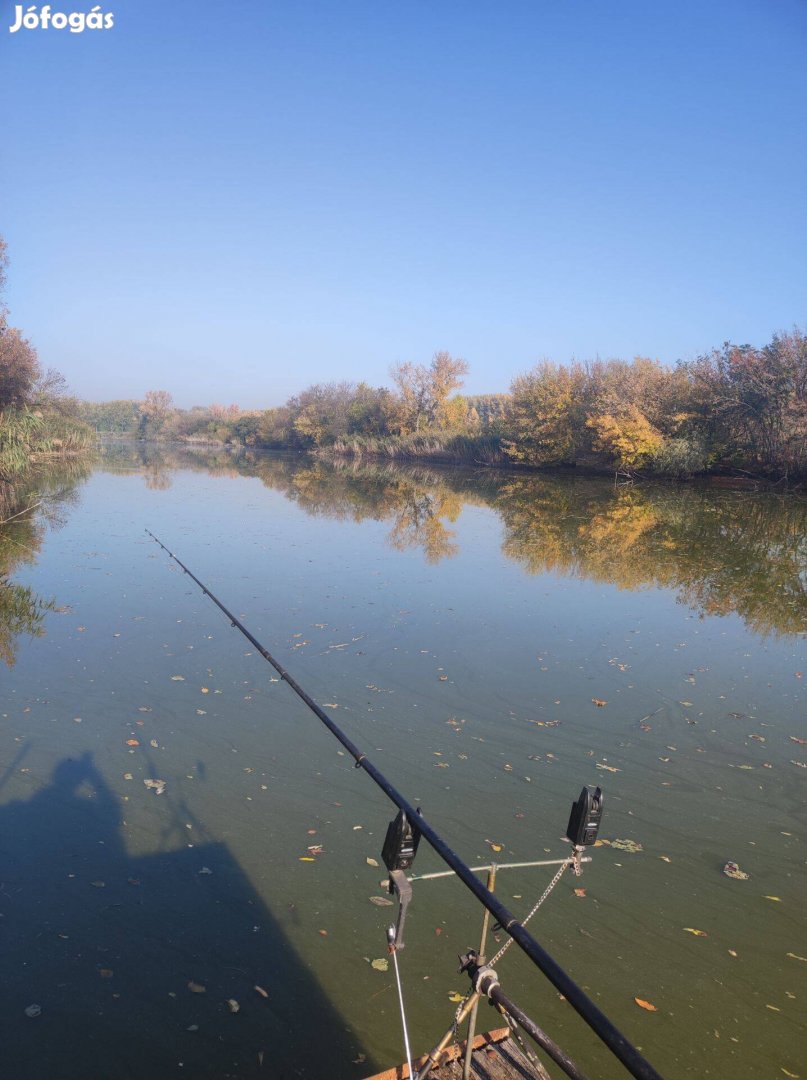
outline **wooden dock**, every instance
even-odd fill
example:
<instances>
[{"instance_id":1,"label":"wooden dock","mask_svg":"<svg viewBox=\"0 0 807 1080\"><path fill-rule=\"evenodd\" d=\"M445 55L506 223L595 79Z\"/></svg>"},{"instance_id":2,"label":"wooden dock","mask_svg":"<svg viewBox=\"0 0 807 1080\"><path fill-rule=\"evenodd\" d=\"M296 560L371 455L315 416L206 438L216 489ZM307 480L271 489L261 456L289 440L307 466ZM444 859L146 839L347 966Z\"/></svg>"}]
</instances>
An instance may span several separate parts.
<instances>
[{"instance_id":1,"label":"wooden dock","mask_svg":"<svg viewBox=\"0 0 807 1080\"><path fill-rule=\"evenodd\" d=\"M477 1080L542 1080L548 1074L537 1070L528 1062L512 1037L508 1028L503 1028L478 1036L474 1039L471 1069L471 1076ZM439 1066L432 1069L428 1076L434 1080L462 1080L465 1045L463 1041L459 1045L447 1048ZM409 1080L410 1075L408 1066L403 1064L372 1076L366 1080ZM413 1062L415 1070L424 1065L428 1057L424 1056Z\"/></svg>"}]
</instances>

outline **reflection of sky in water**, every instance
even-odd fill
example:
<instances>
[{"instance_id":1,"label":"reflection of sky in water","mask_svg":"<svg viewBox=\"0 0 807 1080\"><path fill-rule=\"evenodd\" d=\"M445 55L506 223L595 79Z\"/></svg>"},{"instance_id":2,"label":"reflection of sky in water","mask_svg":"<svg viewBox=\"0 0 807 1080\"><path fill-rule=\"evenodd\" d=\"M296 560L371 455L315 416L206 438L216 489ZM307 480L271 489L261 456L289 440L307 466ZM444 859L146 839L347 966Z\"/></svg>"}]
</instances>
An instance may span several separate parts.
<instances>
[{"instance_id":1,"label":"reflection of sky in water","mask_svg":"<svg viewBox=\"0 0 807 1080\"><path fill-rule=\"evenodd\" d=\"M785 504L778 525L770 501L691 490L632 495L616 505L609 484L542 485L530 504L528 479L445 472L435 490L406 474L347 475L259 464L266 478L178 470L147 486L138 472L94 474L62 530L47 536L37 563L20 569L18 579L72 611L47 615L47 638L19 643L19 663L2 675L2 767L21 754L0 796L21 809L48 790L59 763L88 755L112 800L118 861L188 859L189 843L224 852L221 876L260 906L351 1030L348 1043L382 1065L401 1058L392 991L364 959L383 955L385 912L370 905L380 874L365 862L377 858L390 810L264 662L142 531L146 525L231 607L406 793L422 800L428 817L470 862L485 861L495 840L514 861L554 852L580 784L602 782L607 795L603 836L637 839L640 855L598 849L582 901L565 884L542 911L539 936L665 1074L756 1076L771 1064L794 1071L804 1048L798 962L786 953L804 954L803 771L791 761L807 759L803 714L803 637L760 637L736 614L709 616L691 598L693 580L731 592L730 562L756 576L745 606L775 627L782 604L760 596L764 531L795 558L799 503ZM477 941L479 917L455 886L442 882L416 890L405 963L415 1043L424 1047L450 1022L456 953ZM516 962L506 970L509 987L598 1076L622 1075L599 1057L563 1006ZM514 872L500 886L515 911L530 907L544 880ZM655 522L628 545L619 539L613 511L627 508L630 530L649 509ZM184 971L175 923L158 950L169 971ZM441 508L452 554L429 562L438 531L428 511ZM203 942L228 924L226 889L220 913L200 912ZM200 881L188 868L169 871L172 888L192 900ZM730 881L719 872L729 858L752 874L748 883ZM168 1015L161 1035L172 1051L186 1035ZM662 1017L637 1016L636 996L656 1002ZM168 781L159 798L141 783L152 776ZM333 1076L362 1075L349 1061L332 1067ZM325 848L313 864L299 861L313 843ZM38 971L47 983L51 960L43 953ZM45 898L42 921L60 922ZM653 565L668 589L651 588ZM613 584L598 550L614 561ZM683 926L704 929L706 940L684 933ZM307 1040L291 1033L289 1055ZM211 1032L222 1021L209 1001ZM140 985L137 1009L150 1016ZM418 869L434 868L427 850Z\"/></svg>"}]
</instances>

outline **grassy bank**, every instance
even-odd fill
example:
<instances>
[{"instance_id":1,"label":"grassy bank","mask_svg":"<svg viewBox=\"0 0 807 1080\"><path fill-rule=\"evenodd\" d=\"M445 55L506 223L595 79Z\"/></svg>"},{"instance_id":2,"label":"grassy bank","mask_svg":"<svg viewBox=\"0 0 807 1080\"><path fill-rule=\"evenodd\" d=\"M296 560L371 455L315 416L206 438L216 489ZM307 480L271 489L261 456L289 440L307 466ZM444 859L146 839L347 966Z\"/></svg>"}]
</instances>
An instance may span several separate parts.
<instances>
[{"instance_id":1,"label":"grassy bank","mask_svg":"<svg viewBox=\"0 0 807 1080\"><path fill-rule=\"evenodd\" d=\"M0 484L12 485L24 476L34 462L51 457L65 457L88 453L95 445L95 435L87 425L70 417L57 413L48 414L25 409L17 410L6 410L0 414Z\"/></svg>"},{"instance_id":2,"label":"grassy bank","mask_svg":"<svg viewBox=\"0 0 807 1080\"><path fill-rule=\"evenodd\" d=\"M345 457L405 461L427 461L466 465L505 466L513 464L503 450L500 439L496 436L484 435L473 436L448 432L430 431L424 434L415 433L397 436L372 436L356 435L337 438L333 444L319 449L316 453L325 457Z\"/></svg>"}]
</instances>

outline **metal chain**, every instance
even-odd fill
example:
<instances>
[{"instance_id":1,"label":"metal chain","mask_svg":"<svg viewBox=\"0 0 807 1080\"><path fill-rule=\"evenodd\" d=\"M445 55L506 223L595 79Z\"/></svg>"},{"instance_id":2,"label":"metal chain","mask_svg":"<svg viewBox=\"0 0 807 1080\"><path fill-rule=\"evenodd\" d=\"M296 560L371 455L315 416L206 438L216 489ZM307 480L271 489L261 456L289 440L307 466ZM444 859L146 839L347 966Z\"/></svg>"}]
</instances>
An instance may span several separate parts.
<instances>
[{"instance_id":1,"label":"metal chain","mask_svg":"<svg viewBox=\"0 0 807 1080\"><path fill-rule=\"evenodd\" d=\"M571 863L567 862L560 867L542 895L527 916L523 920L521 925L525 926L536 913L555 887ZM510 937L492 959L486 963L493 968L511 945L514 939Z\"/></svg>"}]
</instances>

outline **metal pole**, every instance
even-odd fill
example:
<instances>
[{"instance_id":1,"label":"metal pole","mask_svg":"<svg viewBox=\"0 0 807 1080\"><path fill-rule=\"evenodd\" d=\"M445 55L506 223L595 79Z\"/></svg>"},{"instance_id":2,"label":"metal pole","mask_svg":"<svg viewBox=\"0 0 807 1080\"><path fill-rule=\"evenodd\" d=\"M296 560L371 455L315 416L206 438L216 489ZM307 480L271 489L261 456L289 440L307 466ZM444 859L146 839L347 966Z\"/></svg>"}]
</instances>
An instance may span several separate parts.
<instances>
[{"instance_id":1,"label":"metal pole","mask_svg":"<svg viewBox=\"0 0 807 1080\"><path fill-rule=\"evenodd\" d=\"M463 1071L463 1080L470 1080L470 1074L479 998L476 994L475 996L468 1023L466 1050ZM486 950L486 945L490 916L489 910L485 909L483 917L479 954L484 957ZM491 864L488 871L487 888L492 894L495 890L495 885L497 868L495 864Z\"/></svg>"},{"instance_id":2,"label":"metal pole","mask_svg":"<svg viewBox=\"0 0 807 1080\"><path fill-rule=\"evenodd\" d=\"M395 805L402 809L436 853L455 873L509 935L637 1080L664 1080L661 1076L542 946L538 943L509 910L489 891L411 803L401 795L380 771L240 621L156 536L146 529L147 534L174 560L246 638L327 728L354 759L356 768L362 768Z\"/></svg>"}]
</instances>

